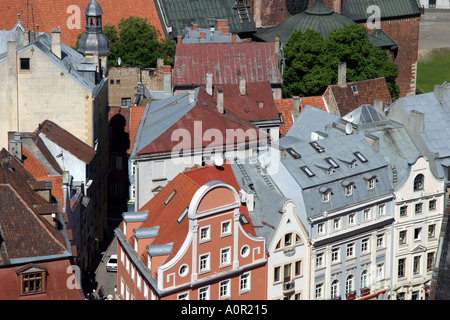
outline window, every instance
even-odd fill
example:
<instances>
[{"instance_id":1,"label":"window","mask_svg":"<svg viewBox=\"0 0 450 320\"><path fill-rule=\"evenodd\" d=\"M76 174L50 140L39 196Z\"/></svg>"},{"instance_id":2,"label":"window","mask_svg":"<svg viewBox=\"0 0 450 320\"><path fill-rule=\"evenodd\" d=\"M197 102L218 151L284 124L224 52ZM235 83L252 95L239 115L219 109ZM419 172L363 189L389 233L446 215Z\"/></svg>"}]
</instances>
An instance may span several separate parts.
<instances>
[{"instance_id":1,"label":"window","mask_svg":"<svg viewBox=\"0 0 450 320\"><path fill-rule=\"evenodd\" d=\"M222 236L230 235L231 233L231 221L226 221L222 222L221 228L221 232Z\"/></svg>"},{"instance_id":2,"label":"window","mask_svg":"<svg viewBox=\"0 0 450 320\"><path fill-rule=\"evenodd\" d=\"M369 251L369 239L367 238L361 240L361 253L368 253Z\"/></svg>"},{"instance_id":3,"label":"window","mask_svg":"<svg viewBox=\"0 0 450 320\"><path fill-rule=\"evenodd\" d=\"M335 168L339 168L339 164L333 159L329 157L329 158L324 159L331 165Z\"/></svg>"},{"instance_id":4,"label":"window","mask_svg":"<svg viewBox=\"0 0 450 320\"><path fill-rule=\"evenodd\" d=\"M321 284L317 284L315 290L315 298L322 298L323 296L323 283L319 283Z\"/></svg>"},{"instance_id":5,"label":"window","mask_svg":"<svg viewBox=\"0 0 450 320\"><path fill-rule=\"evenodd\" d=\"M406 205L401 207L400 208L400 217L408 216L407 215L407 207Z\"/></svg>"},{"instance_id":6,"label":"window","mask_svg":"<svg viewBox=\"0 0 450 320\"><path fill-rule=\"evenodd\" d=\"M338 280L334 280L331 285L331 298L334 299L338 298L339 294L339 282Z\"/></svg>"},{"instance_id":7,"label":"window","mask_svg":"<svg viewBox=\"0 0 450 320\"><path fill-rule=\"evenodd\" d=\"M415 178L413 188L414 186L414 191L418 191L423 190L424 186L424 178L423 174L418 174Z\"/></svg>"},{"instance_id":8,"label":"window","mask_svg":"<svg viewBox=\"0 0 450 320\"><path fill-rule=\"evenodd\" d=\"M299 260L295 262L294 267L294 275L295 277L303 275L302 274L302 262L303 261Z\"/></svg>"},{"instance_id":9,"label":"window","mask_svg":"<svg viewBox=\"0 0 450 320\"><path fill-rule=\"evenodd\" d=\"M339 257L340 249L338 246L337 248L333 248L332 251L331 256L331 260L332 262L336 262L340 260Z\"/></svg>"},{"instance_id":10,"label":"window","mask_svg":"<svg viewBox=\"0 0 450 320\"><path fill-rule=\"evenodd\" d=\"M288 233L284 235L284 245L285 247L288 246L292 245L292 233Z\"/></svg>"},{"instance_id":11,"label":"window","mask_svg":"<svg viewBox=\"0 0 450 320\"><path fill-rule=\"evenodd\" d=\"M422 228L417 228L415 229L414 230L414 241L420 241L421 239L421 234Z\"/></svg>"},{"instance_id":12,"label":"window","mask_svg":"<svg viewBox=\"0 0 450 320\"><path fill-rule=\"evenodd\" d=\"M416 203L415 206L415 214L419 214L422 213L422 206L423 208L421 201L420 203Z\"/></svg>"},{"instance_id":13,"label":"window","mask_svg":"<svg viewBox=\"0 0 450 320\"><path fill-rule=\"evenodd\" d=\"M187 292L185 293L179 294L177 298L179 300L188 300L189 296L189 293Z\"/></svg>"},{"instance_id":14,"label":"window","mask_svg":"<svg viewBox=\"0 0 450 320\"><path fill-rule=\"evenodd\" d=\"M349 184L351 185L347 185L345 188L345 195L348 196L352 195L353 193L353 184Z\"/></svg>"},{"instance_id":15,"label":"window","mask_svg":"<svg viewBox=\"0 0 450 320\"><path fill-rule=\"evenodd\" d=\"M364 270L361 275L361 288L368 288L369 286L369 280L368 271L366 270Z\"/></svg>"},{"instance_id":16,"label":"window","mask_svg":"<svg viewBox=\"0 0 450 320\"><path fill-rule=\"evenodd\" d=\"M406 244L406 240L407 232L406 230L403 230L399 232L399 245Z\"/></svg>"},{"instance_id":17,"label":"window","mask_svg":"<svg viewBox=\"0 0 450 320\"><path fill-rule=\"evenodd\" d=\"M349 243L351 244L347 244L346 254L347 258L351 258L354 257L355 253L354 246L355 244L353 243Z\"/></svg>"},{"instance_id":18,"label":"window","mask_svg":"<svg viewBox=\"0 0 450 320\"><path fill-rule=\"evenodd\" d=\"M240 276L240 292L243 292L250 291L250 273L245 273Z\"/></svg>"},{"instance_id":19,"label":"window","mask_svg":"<svg viewBox=\"0 0 450 320\"><path fill-rule=\"evenodd\" d=\"M114 85L114 79L111 79L110 82L111 85Z\"/></svg>"},{"instance_id":20,"label":"window","mask_svg":"<svg viewBox=\"0 0 450 320\"><path fill-rule=\"evenodd\" d=\"M358 94L358 90L356 85L352 85L351 87L353 94Z\"/></svg>"},{"instance_id":21,"label":"window","mask_svg":"<svg viewBox=\"0 0 450 320\"><path fill-rule=\"evenodd\" d=\"M229 298L230 296L230 281L229 279L227 280L221 281L219 285L219 298L222 299Z\"/></svg>"},{"instance_id":22,"label":"window","mask_svg":"<svg viewBox=\"0 0 450 320\"><path fill-rule=\"evenodd\" d=\"M206 272L210 271L210 257L209 253L200 256L200 272Z\"/></svg>"},{"instance_id":23,"label":"window","mask_svg":"<svg viewBox=\"0 0 450 320\"><path fill-rule=\"evenodd\" d=\"M189 266L187 264L183 264L179 269L179 274L181 277L185 277L188 273L189 271Z\"/></svg>"},{"instance_id":24,"label":"window","mask_svg":"<svg viewBox=\"0 0 450 320\"><path fill-rule=\"evenodd\" d=\"M20 58L20 71L31 71L30 64L30 58Z\"/></svg>"},{"instance_id":25,"label":"window","mask_svg":"<svg viewBox=\"0 0 450 320\"><path fill-rule=\"evenodd\" d=\"M315 175L307 166L303 166L302 168L301 166L301 170L309 177L313 177Z\"/></svg>"},{"instance_id":26,"label":"window","mask_svg":"<svg viewBox=\"0 0 450 320\"><path fill-rule=\"evenodd\" d=\"M434 262L434 252L431 252L427 254L427 271L431 271L433 270Z\"/></svg>"},{"instance_id":27,"label":"window","mask_svg":"<svg viewBox=\"0 0 450 320\"><path fill-rule=\"evenodd\" d=\"M319 145L317 142L313 141L314 142L310 142L310 144L317 152L321 153L325 151L325 148Z\"/></svg>"},{"instance_id":28,"label":"window","mask_svg":"<svg viewBox=\"0 0 450 320\"><path fill-rule=\"evenodd\" d=\"M294 159L298 159L301 158L301 155L298 153L292 148L287 148L286 150Z\"/></svg>"},{"instance_id":29,"label":"window","mask_svg":"<svg viewBox=\"0 0 450 320\"><path fill-rule=\"evenodd\" d=\"M405 277L405 269L406 259L404 258L398 260L398 274L397 274L399 278Z\"/></svg>"},{"instance_id":30,"label":"window","mask_svg":"<svg viewBox=\"0 0 450 320\"><path fill-rule=\"evenodd\" d=\"M274 276L273 281L276 282L280 281L280 266L276 266L278 267L274 267Z\"/></svg>"},{"instance_id":31,"label":"window","mask_svg":"<svg viewBox=\"0 0 450 320\"><path fill-rule=\"evenodd\" d=\"M363 161L363 163L368 161L362 154L362 153L358 151L359 152L355 152L354 154L362 163Z\"/></svg>"},{"instance_id":32,"label":"window","mask_svg":"<svg viewBox=\"0 0 450 320\"><path fill-rule=\"evenodd\" d=\"M350 225L354 225L355 223L355 214L353 213L351 214L349 214L348 219L348 224Z\"/></svg>"},{"instance_id":33,"label":"window","mask_svg":"<svg viewBox=\"0 0 450 320\"><path fill-rule=\"evenodd\" d=\"M429 211L436 210L436 200L434 199L435 200L430 200L428 205L428 209L431 210Z\"/></svg>"},{"instance_id":34,"label":"window","mask_svg":"<svg viewBox=\"0 0 450 320\"><path fill-rule=\"evenodd\" d=\"M323 234L324 232L324 223L318 223L317 228L318 235L319 234Z\"/></svg>"},{"instance_id":35,"label":"window","mask_svg":"<svg viewBox=\"0 0 450 320\"><path fill-rule=\"evenodd\" d=\"M44 271L27 273L20 274L21 286L21 294L30 294L42 292L45 290L44 285L46 272L43 270Z\"/></svg>"},{"instance_id":36,"label":"window","mask_svg":"<svg viewBox=\"0 0 450 320\"><path fill-rule=\"evenodd\" d=\"M210 227L208 226L206 227L204 227L200 228L200 242L210 241Z\"/></svg>"},{"instance_id":37,"label":"window","mask_svg":"<svg viewBox=\"0 0 450 320\"><path fill-rule=\"evenodd\" d=\"M385 205L383 204L384 205L379 205L378 208L378 214L379 216L383 216L385 213Z\"/></svg>"},{"instance_id":38,"label":"window","mask_svg":"<svg viewBox=\"0 0 450 320\"><path fill-rule=\"evenodd\" d=\"M291 279L291 263L290 263L283 265L283 282L285 283L290 281Z\"/></svg>"},{"instance_id":39,"label":"window","mask_svg":"<svg viewBox=\"0 0 450 320\"><path fill-rule=\"evenodd\" d=\"M364 221L365 220L370 220L370 209L365 209L363 212Z\"/></svg>"},{"instance_id":40,"label":"window","mask_svg":"<svg viewBox=\"0 0 450 320\"><path fill-rule=\"evenodd\" d=\"M430 225L428 227L428 238L433 238L435 237L435 233L436 225L434 224Z\"/></svg>"},{"instance_id":41,"label":"window","mask_svg":"<svg viewBox=\"0 0 450 320\"><path fill-rule=\"evenodd\" d=\"M167 206L175 195L177 191L175 190L173 190L169 195L164 202L164 206Z\"/></svg>"},{"instance_id":42,"label":"window","mask_svg":"<svg viewBox=\"0 0 450 320\"><path fill-rule=\"evenodd\" d=\"M122 170L122 157L120 156L111 156L111 170Z\"/></svg>"},{"instance_id":43,"label":"window","mask_svg":"<svg viewBox=\"0 0 450 320\"><path fill-rule=\"evenodd\" d=\"M116 81L116 85L117 83L119 86L120 82L120 79L117 79Z\"/></svg>"},{"instance_id":44,"label":"window","mask_svg":"<svg viewBox=\"0 0 450 320\"><path fill-rule=\"evenodd\" d=\"M317 268L325 266L324 265L324 253L317 253L316 258L316 266Z\"/></svg>"},{"instance_id":45,"label":"window","mask_svg":"<svg viewBox=\"0 0 450 320\"><path fill-rule=\"evenodd\" d=\"M199 289L199 293L198 293L199 295L198 299L201 300L209 300L209 287L204 287Z\"/></svg>"},{"instance_id":46,"label":"window","mask_svg":"<svg viewBox=\"0 0 450 320\"><path fill-rule=\"evenodd\" d=\"M384 264L378 264L376 268L376 276L378 280L383 279L384 277Z\"/></svg>"},{"instance_id":47,"label":"window","mask_svg":"<svg viewBox=\"0 0 450 320\"><path fill-rule=\"evenodd\" d=\"M131 104L131 98L127 97L125 98L121 98L121 106L125 107L126 106L130 106ZM119 84L119 80L118 79L117 84Z\"/></svg>"},{"instance_id":48,"label":"window","mask_svg":"<svg viewBox=\"0 0 450 320\"><path fill-rule=\"evenodd\" d=\"M368 179L367 183L367 187L370 191L370 189L374 189L375 187L376 182L376 178L371 178L369 179Z\"/></svg>"},{"instance_id":49,"label":"window","mask_svg":"<svg viewBox=\"0 0 450 320\"><path fill-rule=\"evenodd\" d=\"M340 229L340 218L337 218L333 220L333 229L336 230Z\"/></svg>"},{"instance_id":50,"label":"window","mask_svg":"<svg viewBox=\"0 0 450 320\"><path fill-rule=\"evenodd\" d=\"M244 245L241 249L241 252L240 253L243 258L245 258L249 255L250 251L250 247L248 245Z\"/></svg>"},{"instance_id":51,"label":"window","mask_svg":"<svg viewBox=\"0 0 450 320\"><path fill-rule=\"evenodd\" d=\"M420 273L420 270L421 256L415 256L413 260L413 275L416 275Z\"/></svg>"},{"instance_id":52,"label":"window","mask_svg":"<svg viewBox=\"0 0 450 320\"><path fill-rule=\"evenodd\" d=\"M348 295L354 292L354 279L353 275L351 275L347 277L346 282L346 287L345 291L346 295Z\"/></svg>"},{"instance_id":53,"label":"window","mask_svg":"<svg viewBox=\"0 0 450 320\"><path fill-rule=\"evenodd\" d=\"M385 235L383 234L378 234L377 237L377 248L383 248L385 245Z\"/></svg>"},{"instance_id":54,"label":"window","mask_svg":"<svg viewBox=\"0 0 450 320\"><path fill-rule=\"evenodd\" d=\"M229 248L223 248L225 249L221 249L220 258L220 264L221 266L230 265L231 263L231 249Z\"/></svg>"},{"instance_id":55,"label":"window","mask_svg":"<svg viewBox=\"0 0 450 320\"><path fill-rule=\"evenodd\" d=\"M188 208L185 208L177 220L177 224L180 224L181 222L187 214L188 212Z\"/></svg>"}]
</instances>

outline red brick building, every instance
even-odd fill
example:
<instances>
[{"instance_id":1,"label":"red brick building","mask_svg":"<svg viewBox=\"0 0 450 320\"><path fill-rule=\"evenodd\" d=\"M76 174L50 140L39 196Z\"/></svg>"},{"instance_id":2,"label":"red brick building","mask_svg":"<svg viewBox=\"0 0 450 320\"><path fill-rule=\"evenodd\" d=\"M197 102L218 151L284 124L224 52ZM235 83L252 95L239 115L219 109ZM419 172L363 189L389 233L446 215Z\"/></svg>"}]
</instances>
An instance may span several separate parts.
<instances>
[{"instance_id":1,"label":"red brick building","mask_svg":"<svg viewBox=\"0 0 450 320\"><path fill-rule=\"evenodd\" d=\"M127 212L123 214L124 221L116 231L118 242L118 263L117 280L119 298L125 300L173 300L182 299L197 300L242 299L249 300L266 298L266 256L264 246L264 239L256 237L246 207L242 205L238 193L239 187L229 164L219 166L195 167L179 174L138 212Z\"/></svg>"}]
</instances>

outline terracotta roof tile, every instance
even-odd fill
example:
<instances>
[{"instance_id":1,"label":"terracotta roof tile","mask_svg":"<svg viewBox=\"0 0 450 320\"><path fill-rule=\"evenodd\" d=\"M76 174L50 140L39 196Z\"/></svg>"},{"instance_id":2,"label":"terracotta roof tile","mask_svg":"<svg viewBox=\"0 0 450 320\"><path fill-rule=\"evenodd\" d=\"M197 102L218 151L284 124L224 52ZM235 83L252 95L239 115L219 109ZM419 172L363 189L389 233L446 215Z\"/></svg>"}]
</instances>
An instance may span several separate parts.
<instances>
[{"instance_id":1,"label":"terracotta roof tile","mask_svg":"<svg viewBox=\"0 0 450 320\"><path fill-rule=\"evenodd\" d=\"M140 121L145 110L145 106L131 106L130 108L129 119L128 124L129 122L129 132L130 146L128 150L127 151L128 154L130 154L133 147L133 146Z\"/></svg>"},{"instance_id":2,"label":"terracotta roof tile","mask_svg":"<svg viewBox=\"0 0 450 320\"><path fill-rule=\"evenodd\" d=\"M279 99L275 100L275 104L278 110L278 112L282 114L283 120L284 123L280 125L280 135L285 136L291 127L293 123L292 113L293 105L293 98L286 98L284 99ZM315 96L311 97L300 97L300 113L305 105L309 105L320 109L324 111L327 111L326 105L322 96Z\"/></svg>"}]
</instances>

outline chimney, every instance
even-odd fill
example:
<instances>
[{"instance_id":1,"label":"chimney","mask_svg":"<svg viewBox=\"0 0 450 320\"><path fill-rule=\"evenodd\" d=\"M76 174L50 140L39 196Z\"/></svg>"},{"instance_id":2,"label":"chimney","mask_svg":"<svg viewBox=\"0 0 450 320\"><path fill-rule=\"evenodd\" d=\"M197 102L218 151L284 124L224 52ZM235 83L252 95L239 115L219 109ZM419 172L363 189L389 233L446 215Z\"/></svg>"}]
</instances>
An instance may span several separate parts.
<instances>
[{"instance_id":1,"label":"chimney","mask_svg":"<svg viewBox=\"0 0 450 320\"><path fill-rule=\"evenodd\" d=\"M343 62L338 64L338 85L343 86L345 86L347 82L346 79L346 62Z\"/></svg>"},{"instance_id":2,"label":"chimney","mask_svg":"<svg viewBox=\"0 0 450 320\"><path fill-rule=\"evenodd\" d=\"M280 39L278 35L276 36L275 37L275 55L279 55L280 45Z\"/></svg>"},{"instance_id":3,"label":"chimney","mask_svg":"<svg viewBox=\"0 0 450 320\"><path fill-rule=\"evenodd\" d=\"M377 112L382 113L383 111L383 101L380 99L374 99L374 108Z\"/></svg>"},{"instance_id":4,"label":"chimney","mask_svg":"<svg viewBox=\"0 0 450 320\"><path fill-rule=\"evenodd\" d=\"M204 31L200 31L200 39L205 39L205 32Z\"/></svg>"},{"instance_id":5,"label":"chimney","mask_svg":"<svg viewBox=\"0 0 450 320\"><path fill-rule=\"evenodd\" d=\"M447 88L447 82L445 82L441 85L434 85L434 90L433 90L435 95L441 105L443 102L444 89L445 91Z\"/></svg>"},{"instance_id":6,"label":"chimney","mask_svg":"<svg viewBox=\"0 0 450 320\"><path fill-rule=\"evenodd\" d=\"M222 29L222 35L227 35L231 34L229 32L229 27L227 26L223 26Z\"/></svg>"},{"instance_id":7,"label":"chimney","mask_svg":"<svg viewBox=\"0 0 450 320\"><path fill-rule=\"evenodd\" d=\"M51 36L52 41L51 48L52 53L56 55L60 60L61 58L61 30L59 26L58 28L54 29L51 30L52 35Z\"/></svg>"},{"instance_id":8,"label":"chimney","mask_svg":"<svg viewBox=\"0 0 450 320\"><path fill-rule=\"evenodd\" d=\"M197 31L198 29L198 25L196 23L192 23L192 28L190 28L194 31Z\"/></svg>"},{"instance_id":9,"label":"chimney","mask_svg":"<svg viewBox=\"0 0 450 320\"><path fill-rule=\"evenodd\" d=\"M415 110L411 110L409 114L408 128L406 129L419 133L423 133L424 129L424 120L425 114Z\"/></svg>"},{"instance_id":10,"label":"chimney","mask_svg":"<svg viewBox=\"0 0 450 320\"><path fill-rule=\"evenodd\" d=\"M28 30L24 30L23 33L23 46L28 46L30 43L30 31Z\"/></svg>"},{"instance_id":11,"label":"chimney","mask_svg":"<svg viewBox=\"0 0 450 320\"><path fill-rule=\"evenodd\" d=\"M163 68L163 91L166 92L171 92L172 90L172 79L171 66L169 65L164 65Z\"/></svg>"},{"instance_id":12,"label":"chimney","mask_svg":"<svg viewBox=\"0 0 450 320\"><path fill-rule=\"evenodd\" d=\"M212 84L212 75L213 77L212 73L207 73L206 76L206 92L211 96L213 95Z\"/></svg>"},{"instance_id":13,"label":"chimney","mask_svg":"<svg viewBox=\"0 0 450 320\"><path fill-rule=\"evenodd\" d=\"M300 110L300 97L298 96L294 96L293 99L293 109L292 114L293 112L294 121L299 116Z\"/></svg>"},{"instance_id":14,"label":"chimney","mask_svg":"<svg viewBox=\"0 0 450 320\"><path fill-rule=\"evenodd\" d=\"M164 59L163 57L159 57L158 59L157 57L157 69L159 69L163 67L164 65Z\"/></svg>"},{"instance_id":15,"label":"chimney","mask_svg":"<svg viewBox=\"0 0 450 320\"><path fill-rule=\"evenodd\" d=\"M19 132L8 132L8 137L9 147L8 151L20 161L22 161L22 148L21 133Z\"/></svg>"},{"instance_id":16,"label":"chimney","mask_svg":"<svg viewBox=\"0 0 450 320\"><path fill-rule=\"evenodd\" d=\"M246 81L244 77L240 77L239 80L239 87L240 95L246 95Z\"/></svg>"},{"instance_id":17,"label":"chimney","mask_svg":"<svg viewBox=\"0 0 450 320\"><path fill-rule=\"evenodd\" d=\"M177 38L177 44L181 44L182 42L182 36L178 35Z\"/></svg>"},{"instance_id":18,"label":"chimney","mask_svg":"<svg viewBox=\"0 0 450 320\"><path fill-rule=\"evenodd\" d=\"M379 152L379 138L377 136L370 134L366 134L365 137L365 139L367 142L372 148L375 152Z\"/></svg>"},{"instance_id":19,"label":"chimney","mask_svg":"<svg viewBox=\"0 0 450 320\"><path fill-rule=\"evenodd\" d=\"M237 38L236 34L232 34L231 37L231 41L232 43L236 43L237 42Z\"/></svg>"},{"instance_id":20,"label":"chimney","mask_svg":"<svg viewBox=\"0 0 450 320\"><path fill-rule=\"evenodd\" d=\"M195 100L195 90L189 90L189 104L193 103Z\"/></svg>"},{"instance_id":21,"label":"chimney","mask_svg":"<svg viewBox=\"0 0 450 320\"><path fill-rule=\"evenodd\" d=\"M218 90L217 93L217 109L219 113L224 114L223 96L223 92L222 90Z\"/></svg>"},{"instance_id":22,"label":"chimney","mask_svg":"<svg viewBox=\"0 0 450 320\"><path fill-rule=\"evenodd\" d=\"M216 24L217 31L223 32L223 27L226 27L227 25L227 20L225 19L218 19L217 22L217 26Z\"/></svg>"}]
</instances>

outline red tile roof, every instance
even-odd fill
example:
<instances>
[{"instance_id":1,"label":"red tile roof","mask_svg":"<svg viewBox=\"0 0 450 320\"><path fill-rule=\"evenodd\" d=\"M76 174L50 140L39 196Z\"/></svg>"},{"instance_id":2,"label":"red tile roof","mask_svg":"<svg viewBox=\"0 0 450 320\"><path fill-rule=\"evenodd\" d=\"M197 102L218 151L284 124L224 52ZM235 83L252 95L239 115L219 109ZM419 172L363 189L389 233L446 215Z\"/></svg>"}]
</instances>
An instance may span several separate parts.
<instances>
[{"instance_id":1,"label":"red tile roof","mask_svg":"<svg viewBox=\"0 0 450 320\"><path fill-rule=\"evenodd\" d=\"M220 170L214 166L195 167L190 170L180 173L166 186L139 210L141 211L150 210L147 219L139 228L146 228L160 226L158 236L152 241L151 245L164 244L173 242L172 252L166 261L168 261L178 252L188 233L189 222L186 216L178 225L177 220L185 209L189 207L191 201L194 194L201 186L210 181L219 180L232 185L238 191L239 187L231 167L229 164L225 163ZM164 202L173 190L176 190L176 194L168 204L164 206ZM251 224L251 223L243 226L249 234L256 235ZM247 219L250 221L246 207L241 204L240 213L246 215Z\"/></svg>"},{"instance_id":2,"label":"red tile roof","mask_svg":"<svg viewBox=\"0 0 450 320\"><path fill-rule=\"evenodd\" d=\"M293 98L286 98L284 99L279 99L275 100L275 102L278 112L282 114L283 120L284 123L280 125L280 135L285 136L291 127L293 123L292 115L293 105ZM327 111L326 105L322 96L315 96L311 97L300 97L300 113L305 105L309 105L320 109L324 111Z\"/></svg>"},{"instance_id":3,"label":"red tile roof","mask_svg":"<svg viewBox=\"0 0 450 320\"><path fill-rule=\"evenodd\" d=\"M224 98L224 109L231 112L248 121L278 120L279 118L278 113L273 96L271 87L268 81L263 81L259 82L246 82L246 94L241 96L239 89L239 84L235 84L215 86L214 91L214 95L217 99L217 91L222 89ZM259 106L259 102L262 102L262 107Z\"/></svg>"},{"instance_id":4,"label":"red tile roof","mask_svg":"<svg viewBox=\"0 0 450 320\"><path fill-rule=\"evenodd\" d=\"M128 154L131 154L131 151L133 147L136 135L139 125L141 119L145 109L145 106L131 106L130 108L128 125L129 127L129 132L130 146L128 150L127 151Z\"/></svg>"},{"instance_id":5,"label":"red tile roof","mask_svg":"<svg viewBox=\"0 0 450 320\"><path fill-rule=\"evenodd\" d=\"M226 112L222 115L217 111L215 98L206 93L205 88L200 88L197 98L197 102L195 106L173 125L152 142L138 152L137 155L145 155L171 152L178 148L187 148L183 151L188 151L198 149L198 147L204 148L209 147L221 147L237 145L248 143L266 142L268 138L266 134L261 131L253 125L230 112ZM190 134L191 141L188 150L186 145L180 146L181 140L173 139L172 135L176 129L183 129ZM213 137L210 141L203 138L206 131L213 130L221 133L223 139L216 141ZM201 132L201 137L196 136L196 131ZM201 141L193 141L197 138L201 138ZM236 133L236 137L232 134L227 132L232 132ZM242 134L237 134L242 131Z\"/></svg>"},{"instance_id":6,"label":"red tile roof","mask_svg":"<svg viewBox=\"0 0 450 320\"><path fill-rule=\"evenodd\" d=\"M58 208L49 203L35 191L29 183L35 181L31 175L27 172L19 162L4 149L1 156L2 160L0 168L1 172L0 177L0 224L3 238L6 245L6 251L8 255L8 259L43 256L59 254L66 250L66 241L61 231L56 228L39 213L42 209L49 212L59 212Z\"/></svg>"},{"instance_id":7,"label":"red tile roof","mask_svg":"<svg viewBox=\"0 0 450 320\"><path fill-rule=\"evenodd\" d=\"M33 31L33 25L40 25L38 31L45 32L51 35L51 29L58 27L62 28L61 41L68 46L74 46L77 40L77 36L85 30L85 19L84 12L90 0L60 0L56 1L44 0L22 0L6 1L0 1L0 12L2 12L2 19L0 19L0 29L6 28L9 31L17 22L17 13L21 13L21 22L25 27ZM164 35L154 1L138 0L131 1L111 0L98 0L103 12L102 21L103 26L109 23L117 25L122 18L126 18L132 16L147 18L147 22L152 25ZM77 26L75 22L80 22Z\"/></svg>"},{"instance_id":8,"label":"red tile roof","mask_svg":"<svg viewBox=\"0 0 450 320\"><path fill-rule=\"evenodd\" d=\"M278 55L275 54L275 47L274 43L259 42L253 42L247 43L244 42L240 43L222 43L200 44L177 44L173 73L173 83L175 87L180 86L192 86L204 85L206 82L206 74L210 73L214 76L212 81L214 85L225 84L237 84L240 77L244 77L248 82L267 81L272 84L281 84L282 80L281 72L278 68Z\"/></svg>"},{"instance_id":9,"label":"red tile roof","mask_svg":"<svg viewBox=\"0 0 450 320\"><path fill-rule=\"evenodd\" d=\"M331 99L330 94L334 97L341 116L344 116L364 104L374 105L374 100L377 99L383 100L384 106L390 105L392 101L385 78L378 78L355 82L348 82L345 86L335 85L329 85L323 96L329 104ZM353 93L352 86L356 86L357 89L357 93Z\"/></svg>"}]
</instances>

